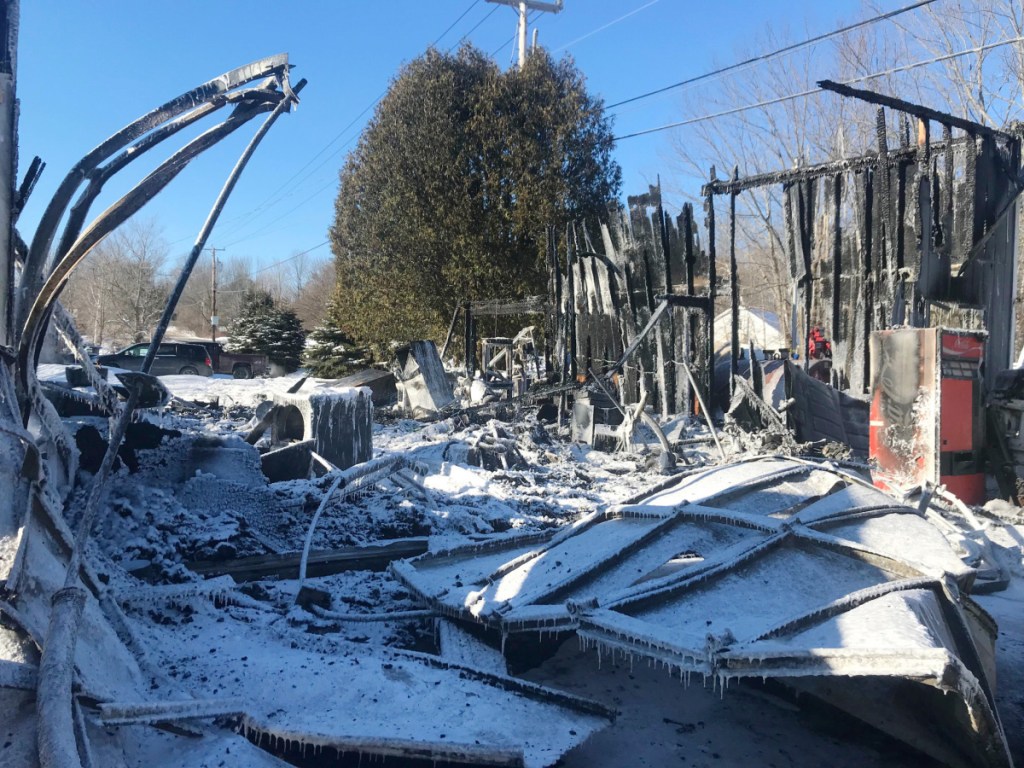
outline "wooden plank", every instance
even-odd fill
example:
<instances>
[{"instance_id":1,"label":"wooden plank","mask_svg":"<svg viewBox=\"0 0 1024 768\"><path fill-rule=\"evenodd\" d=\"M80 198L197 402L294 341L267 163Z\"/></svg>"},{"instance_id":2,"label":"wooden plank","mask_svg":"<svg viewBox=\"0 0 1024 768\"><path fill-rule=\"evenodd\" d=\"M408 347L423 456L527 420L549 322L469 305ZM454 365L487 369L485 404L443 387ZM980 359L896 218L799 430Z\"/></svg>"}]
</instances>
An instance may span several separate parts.
<instances>
[{"instance_id":1,"label":"wooden plank","mask_svg":"<svg viewBox=\"0 0 1024 768\"><path fill-rule=\"evenodd\" d=\"M307 576L322 576L352 570L383 570L394 560L414 557L427 552L427 537L396 540L384 543L311 552L308 559ZM268 577L297 578L302 553L297 552L277 555L263 555L219 561L196 561L185 564L189 569L207 578L222 575L229 575L237 582L253 581Z\"/></svg>"}]
</instances>

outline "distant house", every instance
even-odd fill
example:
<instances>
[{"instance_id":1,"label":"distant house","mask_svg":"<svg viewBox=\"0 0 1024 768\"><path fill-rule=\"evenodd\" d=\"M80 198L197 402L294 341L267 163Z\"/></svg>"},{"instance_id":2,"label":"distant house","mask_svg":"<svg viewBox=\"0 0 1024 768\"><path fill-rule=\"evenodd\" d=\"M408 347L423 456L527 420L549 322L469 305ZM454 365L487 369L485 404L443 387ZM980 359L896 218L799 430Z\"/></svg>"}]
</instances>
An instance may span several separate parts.
<instances>
[{"instance_id":1,"label":"distant house","mask_svg":"<svg viewBox=\"0 0 1024 768\"><path fill-rule=\"evenodd\" d=\"M739 307L739 339L742 349L746 349L751 341L756 351L772 353L777 350L788 349L790 344L785 335L778 315L765 309ZM728 349L731 343L731 310L727 310L716 316L714 323L714 340L716 354Z\"/></svg>"}]
</instances>

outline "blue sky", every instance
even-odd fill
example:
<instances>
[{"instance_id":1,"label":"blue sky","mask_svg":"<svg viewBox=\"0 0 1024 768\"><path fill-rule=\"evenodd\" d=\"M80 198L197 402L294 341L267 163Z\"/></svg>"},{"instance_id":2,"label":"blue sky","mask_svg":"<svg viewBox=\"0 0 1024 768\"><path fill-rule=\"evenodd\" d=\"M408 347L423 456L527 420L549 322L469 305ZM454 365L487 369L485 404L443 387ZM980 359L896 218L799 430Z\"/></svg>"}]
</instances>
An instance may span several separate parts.
<instances>
[{"instance_id":1,"label":"blue sky","mask_svg":"<svg viewBox=\"0 0 1024 768\"><path fill-rule=\"evenodd\" d=\"M310 80L297 110L278 121L245 172L208 243L261 267L324 243L332 214L338 171L378 99L399 67L435 43L445 50L465 37L505 67L512 62L516 12L481 0L385 0L297 2L157 0L26 0L21 7L18 97L21 103L20 172L36 154L48 164L19 225L29 238L45 204L71 165L100 141L152 107L231 68L274 53L287 52L295 67L291 78ZM594 93L613 103L761 52L757 43L767 24L797 40L870 15L857 0L720 0L716 2L673 0L566 0L562 14L535 14L540 43L559 55L572 55ZM255 128L255 122L192 164L164 193L141 212L159 225L175 259L188 251L228 171ZM640 192L670 169L668 132L620 141L615 154L624 171L623 195ZM677 94L643 100L616 113L616 135L658 126L684 117ZM93 209L101 210L142 176L139 168L101 198ZM888 11L906 3L890 0L881 4ZM326 259L330 251L324 245L313 252Z\"/></svg>"}]
</instances>

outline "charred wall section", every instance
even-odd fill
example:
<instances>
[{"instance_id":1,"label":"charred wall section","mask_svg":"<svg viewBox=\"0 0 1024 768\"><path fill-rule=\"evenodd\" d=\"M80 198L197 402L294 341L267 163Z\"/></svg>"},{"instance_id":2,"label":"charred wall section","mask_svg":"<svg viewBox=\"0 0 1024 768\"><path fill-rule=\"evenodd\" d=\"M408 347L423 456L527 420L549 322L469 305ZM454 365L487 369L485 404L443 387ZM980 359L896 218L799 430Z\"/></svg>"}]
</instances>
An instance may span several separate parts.
<instances>
[{"instance_id":1,"label":"charred wall section","mask_svg":"<svg viewBox=\"0 0 1024 768\"><path fill-rule=\"evenodd\" d=\"M940 123L941 139L931 140L930 120L914 114L902 120L894 142L881 107L877 117L877 147L874 153L857 158L723 182L713 179L703 188L710 204L715 196L735 196L762 186L779 185L783 193L786 245L803 353L810 328L821 327L833 341L833 384L864 393L869 383L871 332L897 326L942 326L955 329L987 329L986 374L987 384L1016 357L1018 316L1018 249L1020 137L977 126L975 132ZM730 260L738 257L730 243Z\"/></svg>"},{"instance_id":2,"label":"charred wall section","mask_svg":"<svg viewBox=\"0 0 1024 768\"><path fill-rule=\"evenodd\" d=\"M622 365L619 381L624 403L636 403L644 396L662 414L692 412L692 391L683 364L688 366L705 395L711 388L711 285L708 254L701 250L693 208L688 203L675 220L666 214L662 205L660 187L652 187L646 193L628 198L628 206L612 208L606 222L576 222L560 234L549 230L550 308L548 326L554 349L553 360L563 383L611 370L655 317L656 321ZM703 302L682 302L683 297L700 298Z\"/></svg>"}]
</instances>

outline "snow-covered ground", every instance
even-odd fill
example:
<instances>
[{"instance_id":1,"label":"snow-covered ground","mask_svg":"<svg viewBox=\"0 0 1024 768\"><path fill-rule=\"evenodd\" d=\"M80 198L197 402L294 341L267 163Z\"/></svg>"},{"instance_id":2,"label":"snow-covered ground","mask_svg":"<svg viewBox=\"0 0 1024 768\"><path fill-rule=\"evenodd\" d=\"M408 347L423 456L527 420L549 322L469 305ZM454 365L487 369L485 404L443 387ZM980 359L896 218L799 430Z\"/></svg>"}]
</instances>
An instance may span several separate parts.
<instances>
[{"instance_id":1,"label":"snow-covered ground","mask_svg":"<svg viewBox=\"0 0 1024 768\"><path fill-rule=\"evenodd\" d=\"M382 734L435 742L479 732L480 721L492 721L496 744L533 717L536 740L567 750L562 766L685 765L689 766L776 765L892 766L922 764L920 756L876 733L804 708L755 683L715 690L696 681L687 686L664 670L601 659L570 636L545 662L522 673L524 679L593 700L620 712L613 725L600 731L597 719L584 725L594 734L570 732L562 713L541 707L513 712L516 703L478 682L432 694L443 680L430 671L438 630L405 588L387 573L356 571L306 580L332 596L329 612L296 606L297 581L268 579L237 588L226 577L205 581L186 567L189 562L299 551L328 481L322 478L267 484L241 441L258 403L296 383L296 377L239 381L222 377L170 376L162 379L180 403L152 421L168 432L158 447L140 451L138 472L121 466L110 482L109 511L97 536L99 571L110 583L147 654L143 670L153 687L211 698L258 698L268 689L267 708L246 724L257 734L273 724L276 707L310 710L298 723L307 735L351 717L353 734L374 734L376 719L385 718ZM425 423L382 414L373 431L374 455L398 453L412 457L424 475L425 496L387 484L336 499L326 509L315 531L313 551L427 535L431 549L445 549L489 536L545 531L636 495L662 481L651 452L609 455L570 443L527 410L517 422L499 425L514 437L524 463L491 471L466 464L466 448L492 426L465 418ZM976 599L999 623L997 695L1003 724L1016 760L1024 761L1024 529L993 520L989 532L1014 576L1007 590ZM214 441L237 462L183 472L196 434ZM665 426L672 440L706 437L704 426L682 420ZM689 460L696 465L712 459L707 440L688 443ZM397 620L354 621L345 616L377 617L391 613L404 615ZM417 708L435 708L417 731ZM442 734L435 727L442 710L448 726ZM537 752L528 759L540 765L549 757ZM41 373L62 379L63 368ZM303 392L327 383L310 380Z\"/></svg>"}]
</instances>

